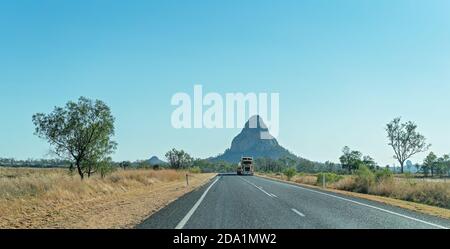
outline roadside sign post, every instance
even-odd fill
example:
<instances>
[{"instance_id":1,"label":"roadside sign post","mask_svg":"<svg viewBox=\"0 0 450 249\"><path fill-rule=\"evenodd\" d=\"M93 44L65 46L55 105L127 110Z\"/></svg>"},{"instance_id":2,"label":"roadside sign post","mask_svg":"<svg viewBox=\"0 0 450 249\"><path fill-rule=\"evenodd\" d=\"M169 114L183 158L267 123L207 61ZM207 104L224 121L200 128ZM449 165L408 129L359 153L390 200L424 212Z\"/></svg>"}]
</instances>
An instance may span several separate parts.
<instances>
[{"instance_id":1,"label":"roadside sign post","mask_svg":"<svg viewBox=\"0 0 450 249\"><path fill-rule=\"evenodd\" d=\"M326 188L326 184L325 180L326 182L325 177L325 173L323 174L322 175L323 188Z\"/></svg>"},{"instance_id":2,"label":"roadside sign post","mask_svg":"<svg viewBox=\"0 0 450 249\"><path fill-rule=\"evenodd\" d=\"M189 186L188 173L186 173L186 182L187 186Z\"/></svg>"}]
</instances>

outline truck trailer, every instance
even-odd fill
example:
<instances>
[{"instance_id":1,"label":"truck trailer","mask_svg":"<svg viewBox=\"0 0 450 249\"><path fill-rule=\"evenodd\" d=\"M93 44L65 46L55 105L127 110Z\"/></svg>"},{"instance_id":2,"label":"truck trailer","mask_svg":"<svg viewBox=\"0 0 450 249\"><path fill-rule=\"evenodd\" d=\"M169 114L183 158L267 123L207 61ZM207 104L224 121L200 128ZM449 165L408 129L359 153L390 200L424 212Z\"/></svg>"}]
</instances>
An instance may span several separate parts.
<instances>
[{"instance_id":1,"label":"truck trailer","mask_svg":"<svg viewBox=\"0 0 450 249\"><path fill-rule=\"evenodd\" d=\"M238 165L237 170L237 175L253 175L254 171L253 158L251 157L242 157L241 160Z\"/></svg>"}]
</instances>

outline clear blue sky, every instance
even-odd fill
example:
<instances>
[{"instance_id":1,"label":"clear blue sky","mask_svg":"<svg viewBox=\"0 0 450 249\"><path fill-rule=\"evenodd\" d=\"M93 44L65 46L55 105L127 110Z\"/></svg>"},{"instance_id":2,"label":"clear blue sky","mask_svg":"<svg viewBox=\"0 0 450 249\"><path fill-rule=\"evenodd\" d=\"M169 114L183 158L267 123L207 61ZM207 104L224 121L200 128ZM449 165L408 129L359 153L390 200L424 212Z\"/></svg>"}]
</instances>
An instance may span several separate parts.
<instances>
[{"instance_id":1,"label":"clear blue sky","mask_svg":"<svg viewBox=\"0 0 450 249\"><path fill-rule=\"evenodd\" d=\"M113 158L117 160L131 160L147 158L154 154L161 157L172 147L182 148L196 157L206 157L223 152L239 131L235 129L211 130L175 130L170 123L171 111L170 98L177 91L192 93L194 84L202 84L207 92L280 92L280 127L279 142L299 156L318 161L337 161L342 147L346 145L370 155L382 165L394 162L383 126L396 116L415 121L432 146L432 150L439 154L450 153L450 1L394 0L266 1L262 0L190 1L31 1L1 1L0 9L0 157L14 157L20 159L45 157L49 149L47 143L33 135L32 113L50 112L55 105L60 106L81 96L100 99L110 105L116 118L116 141L120 144ZM421 161L425 154L419 154L413 161Z\"/></svg>"}]
</instances>

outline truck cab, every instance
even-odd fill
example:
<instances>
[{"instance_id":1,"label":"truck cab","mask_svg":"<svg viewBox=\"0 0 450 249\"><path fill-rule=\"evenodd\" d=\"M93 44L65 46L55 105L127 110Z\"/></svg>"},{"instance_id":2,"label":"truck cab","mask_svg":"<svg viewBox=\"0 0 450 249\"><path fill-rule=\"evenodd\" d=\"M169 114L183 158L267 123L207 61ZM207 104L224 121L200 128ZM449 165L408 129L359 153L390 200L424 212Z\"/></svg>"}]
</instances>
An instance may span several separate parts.
<instances>
[{"instance_id":1,"label":"truck cab","mask_svg":"<svg viewBox=\"0 0 450 249\"><path fill-rule=\"evenodd\" d=\"M237 169L237 174L240 175L253 175L254 172L253 159L252 157L242 157Z\"/></svg>"}]
</instances>

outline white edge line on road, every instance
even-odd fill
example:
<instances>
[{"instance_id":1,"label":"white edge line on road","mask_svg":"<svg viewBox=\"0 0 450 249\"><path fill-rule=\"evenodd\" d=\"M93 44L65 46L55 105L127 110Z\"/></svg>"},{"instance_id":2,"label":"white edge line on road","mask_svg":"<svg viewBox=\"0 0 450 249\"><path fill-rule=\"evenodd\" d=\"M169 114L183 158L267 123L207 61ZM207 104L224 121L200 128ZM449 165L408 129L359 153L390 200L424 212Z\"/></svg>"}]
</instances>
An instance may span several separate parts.
<instances>
[{"instance_id":1,"label":"white edge line on road","mask_svg":"<svg viewBox=\"0 0 450 249\"><path fill-rule=\"evenodd\" d=\"M295 213L299 215L300 216L305 217L305 215L297 210L293 208L291 210Z\"/></svg>"},{"instance_id":2,"label":"white edge line on road","mask_svg":"<svg viewBox=\"0 0 450 249\"><path fill-rule=\"evenodd\" d=\"M215 183L219 180L220 176L216 178L216 179L205 191L200 198L186 215L178 224L175 228L176 229L183 229L183 228L189 220L194 213L205 197L208 192Z\"/></svg>"},{"instance_id":3,"label":"white edge line on road","mask_svg":"<svg viewBox=\"0 0 450 249\"><path fill-rule=\"evenodd\" d=\"M350 202L356 204L368 207L382 211L391 214L395 215L412 220L443 229L450 229L446 227L419 219L405 215L388 210L374 206L356 201L338 196L318 191L306 188L300 186L282 182L276 181L274 182L277 182L282 183L291 186L295 187L312 192L332 197ZM275 181L273 180L259 177L262 179L265 179L271 181Z\"/></svg>"},{"instance_id":4,"label":"white edge line on road","mask_svg":"<svg viewBox=\"0 0 450 249\"><path fill-rule=\"evenodd\" d=\"M270 197L277 197L267 192L260 187L251 182L247 180L242 177L240 177L240 178L250 184L258 189Z\"/></svg>"}]
</instances>

